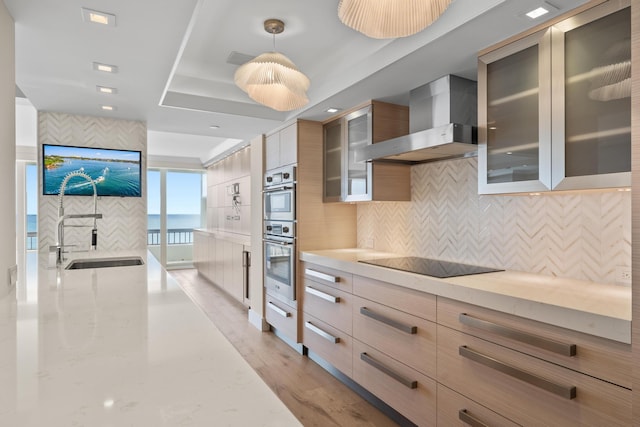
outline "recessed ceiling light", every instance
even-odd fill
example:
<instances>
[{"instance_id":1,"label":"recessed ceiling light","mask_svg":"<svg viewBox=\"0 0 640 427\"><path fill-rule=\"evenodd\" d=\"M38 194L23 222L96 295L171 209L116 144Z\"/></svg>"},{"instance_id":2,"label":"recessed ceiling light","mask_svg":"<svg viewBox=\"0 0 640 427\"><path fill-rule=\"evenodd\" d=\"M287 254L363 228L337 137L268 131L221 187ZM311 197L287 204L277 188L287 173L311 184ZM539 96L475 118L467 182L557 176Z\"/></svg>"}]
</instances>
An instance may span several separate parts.
<instances>
[{"instance_id":1,"label":"recessed ceiling light","mask_svg":"<svg viewBox=\"0 0 640 427\"><path fill-rule=\"evenodd\" d=\"M209 128L215 130L220 128L220 126L216 125L210 125Z\"/></svg>"},{"instance_id":2,"label":"recessed ceiling light","mask_svg":"<svg viewBox=\"0 0 640 427\"><path fill-rule=\"evenodd\" d=\"M525 14L528 18L535 19L548 13L550 12L547 8L540 6L535 9L530 11Z\"/></svg>"},{"instance_id":3,"label":"recessed ceiling light","mask_svg":"<svg viewBox=\"0 0 640 427\"><path fill-rule=\"evenodd\" d=\"M83 19L86 23L87 22L115 27L116 25L116 16L112 14L97 11L89 9L83 7L81 8Z\"/></svg>"},{"instance_id":4,"label":"recessed ceiling light","mask_svg":"<svg viewBox=\"0 0 640 427\"><path fill-rule=\"evenodd\" d=\"M117 88L108 87L104 86L97 85L96 88L97 91L104 94L116 94L117 92Z\"/></svg>"},{"instance_id":5,"label":"recessed ceiling light","mask_svg":"<svg viewBox=\"0 0 640 427\"><path fill-rule=\"evenodd\" d=\"M113 111L117 110L117 107L109 105L102 105L101 108L102 110L107 111Z\"/></svg>"},{"instance_id":6,"label":"recessed ceiling light","mask_svg":"<svg viewBox=\"0 0 640 427\"><path fill-rule=\"evenodd\" d=\"M93 68L94 70L108 73L117 73L118 71L118 67L114 65L111 65L97 62L93 62Z\"/></svg>"},{"instance_id":7,"label":"recessed ceiling light","mask_svg":"<svg viewBox=\"0 0 640 427\"><path fill-rule=\"evenodd\" d=\"M335 113L341 110L339 108L331 107L326 110L327 113Z\"/></svg>"}]
</instances>

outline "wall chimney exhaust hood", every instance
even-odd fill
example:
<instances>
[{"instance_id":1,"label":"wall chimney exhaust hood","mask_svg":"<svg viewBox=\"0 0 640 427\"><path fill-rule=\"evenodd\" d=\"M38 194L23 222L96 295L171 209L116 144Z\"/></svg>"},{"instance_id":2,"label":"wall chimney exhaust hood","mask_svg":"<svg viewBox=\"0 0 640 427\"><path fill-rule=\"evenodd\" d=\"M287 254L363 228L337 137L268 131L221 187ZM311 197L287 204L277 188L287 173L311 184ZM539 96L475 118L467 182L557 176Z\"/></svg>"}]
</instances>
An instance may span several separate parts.
<instances>
[{"instance_id":1,"label":"wall chimney exhaust hood","mask_svg":"<svg viewBox=\"0 0 640 427\"><path fill-rule=\"evenodd\" d=\"M414 164L450 158L475 156L477 152L477 82L452 75L446 75L438 79L410 91L409 120L410 134L370 145L354 151L354 160L358 162L380 160Z\"/></svg>"}]
</instances>

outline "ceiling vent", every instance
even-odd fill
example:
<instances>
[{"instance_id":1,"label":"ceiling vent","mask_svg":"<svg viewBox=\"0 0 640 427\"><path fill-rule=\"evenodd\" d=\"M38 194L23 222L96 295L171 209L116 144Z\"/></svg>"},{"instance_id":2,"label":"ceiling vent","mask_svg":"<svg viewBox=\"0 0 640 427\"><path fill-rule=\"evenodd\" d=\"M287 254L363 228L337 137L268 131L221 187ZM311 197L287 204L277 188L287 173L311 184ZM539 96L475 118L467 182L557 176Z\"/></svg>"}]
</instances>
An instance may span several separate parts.
<instances>
[{"instance_id":1,"label":"ceiling vent","mask_svg":"<svg viewBox=\"0 0 640 427\"><path fill-rule=\"evenodd\" d=\"M232 51L229 55L226 62L230 64L238 65L242 65L251 60L255 58L255 56L245 54L234 51Z\"/></svg>"}]
</instances>

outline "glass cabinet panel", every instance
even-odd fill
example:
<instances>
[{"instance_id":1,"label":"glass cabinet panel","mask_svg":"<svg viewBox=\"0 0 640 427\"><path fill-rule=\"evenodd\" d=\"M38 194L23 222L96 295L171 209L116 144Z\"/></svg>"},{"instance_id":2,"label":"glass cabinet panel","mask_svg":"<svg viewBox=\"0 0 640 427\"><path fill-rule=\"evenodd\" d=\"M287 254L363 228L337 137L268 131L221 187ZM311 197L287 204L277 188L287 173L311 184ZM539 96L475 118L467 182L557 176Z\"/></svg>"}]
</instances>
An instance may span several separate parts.
<instances>
[{"instance_id":1,"label":"glass cabinet panel","mask_svg":"<svg viewBox=\"0 0 640 427\"><path fill-rule=\"evenodd\" d=\"M339 119L324 126L324 201L339 201L341 197L342 185L342 121Z\"/></svg>"},{"instance_id":2,"label":"glass cabinet panel","mask_svg":"<svg viewBox=\"0 0 640 427\"><path fill-rule=\"evenodd\" d=\"M346 178L344 192L345 196L345 200L367 200L371 193L370 189L371 181L370 175L371 165L367 162L355 162L354 157L354 151L372 142L371 131L370 108L366 108L346 116L346 127L347 133L346 137L348 154L345 174Z\"/></svg>"},{"instance_id":3,"label":"glass cabinet panel","mask_svg":"<svg viewBox=\"0 0 640 427\"><path fill-rule=\"evenodd\" d=\"M554 188L562 189L612 187L630 185L631 154L631 20L629 7L611 13L611 6L607 4L590 10L555 26L553 36L554 59L558 58L564 66L560 71L562 77L554 81L563 82L554 88L553 93L559 98L554 103L553 119L565 126L559 126L554 134L553 169Z\"/></svg>"},{"instance_id":4,"label":"glass cabinet panel","mask_svg":"<svg viewBox=\"0 0 640 427\"><path fill-rule=\"evenodd\" d=\"M479 58L479 116L480 130L479 153L479 193L498 193L524 191L541 191L549 189L551 184L550 163L551 140L550 111L550 53L548 47L550 43L550 31L542 31Z\"/></svg>"}]
</instances>

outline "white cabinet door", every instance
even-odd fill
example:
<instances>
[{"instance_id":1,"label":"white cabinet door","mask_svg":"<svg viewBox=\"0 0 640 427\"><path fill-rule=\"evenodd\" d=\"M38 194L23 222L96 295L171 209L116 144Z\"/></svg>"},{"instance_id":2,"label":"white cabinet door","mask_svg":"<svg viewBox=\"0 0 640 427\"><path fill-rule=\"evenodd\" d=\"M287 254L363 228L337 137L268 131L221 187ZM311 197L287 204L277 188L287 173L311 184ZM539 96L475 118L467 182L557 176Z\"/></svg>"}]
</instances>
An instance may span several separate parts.
<instances>
[{"instance_id":1,"label":"white cabinet door","mask_svg":"<svg viewBox=\"0 0 640 427\"><path fill-rule=\"evenodd\" d=\"M297 163L297 122L280 131L279 158L280 166L283 166Z\"/></svg>"},{"instance_id":2,"label":"white cabinet door","mask_svg":"<svg viewBox=\"0 0 640 427\"><path fill-rule=\"evenodd\" d=\"M265 169L270 170L279 167L280 159L279 160L280 142L280 134L281 133L277 132L273 134L266 137L265 144Z\"/></svg>"}]
</instances>

